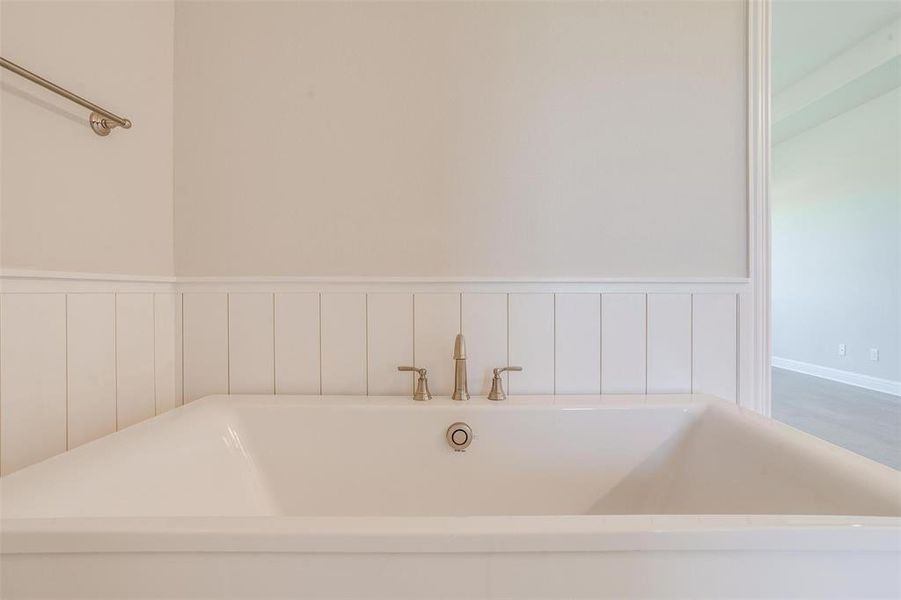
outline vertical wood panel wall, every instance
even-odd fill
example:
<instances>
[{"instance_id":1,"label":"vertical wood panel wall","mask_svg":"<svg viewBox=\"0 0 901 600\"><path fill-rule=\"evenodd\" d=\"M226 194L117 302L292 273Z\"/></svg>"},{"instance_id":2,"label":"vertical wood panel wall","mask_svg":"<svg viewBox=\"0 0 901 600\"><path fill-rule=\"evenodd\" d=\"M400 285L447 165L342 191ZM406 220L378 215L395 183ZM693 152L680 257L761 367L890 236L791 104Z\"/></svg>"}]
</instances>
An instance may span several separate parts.
<instances>
[{"instance_id":1,"label":"vertical wood panel wall","mask_svg":"<svg viewBox=\"0 0 901 600\"><path fill-rule=\"evenodd\" d=\"M739 394L738 293L698 292L559 293L537 292L282 292L256 283L251 291L1 293L0 298L0 473L7 473L209 394L270 393L404 395L412 392L415 376L395 371L398 364L411 363L428 369L433 395L450 395L453 378L453 336L462 331L467 337L471 394L487 395L492 367L523 365L524 372L508 374L507 389L511 394L708 393L735 401Z\"/></svg>"}]
</instances>

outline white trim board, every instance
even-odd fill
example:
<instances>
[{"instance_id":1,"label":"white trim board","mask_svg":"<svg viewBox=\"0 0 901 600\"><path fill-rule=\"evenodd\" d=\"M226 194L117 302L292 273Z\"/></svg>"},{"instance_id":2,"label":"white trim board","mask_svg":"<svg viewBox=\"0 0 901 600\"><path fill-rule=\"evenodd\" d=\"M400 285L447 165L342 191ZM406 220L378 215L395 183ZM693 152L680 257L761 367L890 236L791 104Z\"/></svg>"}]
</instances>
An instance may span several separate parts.
<instances>
[{"instance_id":1,"label":"white trim board","mask_svg":"<svg viewBox=\"0 0 901 600\"><path fill-rule=\"evenodd\" d=\"M419 277L397 276L372 277L366 276L250 276L166 277L134 275L86 273L65 273L52 271L3 269L0 273L0 286L3 292L18 293L52 292L145 291L211 292L263 291L268 292L381 292L510 292L575 292L592 293L615 292L711 292L740 293L747 289L750 280L740 277L626 277L618 278L496 277Z\"/></svg>"},{"instance_id":2,"label":"white trim board","mask_svg":"<svg viewBox=\"0 0 901 600\"><path fill-rule=\"evenodd\" d=\"M229 292L252 291L303 292L334 292L479 293L579 293L646 292L700 293L707 292L739 293L745 291L750 284L747 280L730 278L721 280L699 279L688 278L684 279L610 280L557 280L553 279L513 280L503 278L478 280L470 278L451 279L427 278L279 278L225 278L198 280L177 278L176 288L183 292Z\"/></svg>"},{"instance_id":3,"label":"white trim board","mask_svg":"<svg viewBox=\"0 0 901 600\"><path fill-rule=\"evenodd\" d=\"M901 397L901 381L894 381L827 367L790 359L776 357L772 357L771 362L773 367L784 369L866 389Z\"/></svg>"},{"instance_id":4,"label":"white trim board","mask_svg":"<svg viewBox=\"0 0 901 600\"><path fill-rule=\"evenodd\" d=\"M0 292L5 293L105 293L128 292L176 292L175 278L163 276L120 274L107 274L3 269L0 273Z\"/></svg>"},{"instance_id":5,"label":"white trim board","mask_svg":"<svg viewBox=\"0 0 901 600\"><path fill-rule=\"evenodd\" d=\"M767 416L771 416L771 391L770 368L771 344L771 319L770 209L769 205L770 161L771 95L770 90L772 9L771 0L748 0L748 123L748 266L750 281L750 293L740 298L740 303L749 310L742 310L741 328L748 343L741 344L741 350L750 354L740 357L739 377L748 381L750 385L740 386L748 391L749 397L742 398L742 403Z\"/></svg>"},{"instance_id":6,"label":"white trim board","mask_svg":"<svg viewBox=\"0 0 901 600\"><path fill-rule=\"evenodd\" d=\"M5 268L0 270L0 279L16 280L20 279L96 281L104 281L154 283L175 283L175 277L162 275L147 275L112 273L97 273L27 269Z\"/></svg>"}]
</instances>

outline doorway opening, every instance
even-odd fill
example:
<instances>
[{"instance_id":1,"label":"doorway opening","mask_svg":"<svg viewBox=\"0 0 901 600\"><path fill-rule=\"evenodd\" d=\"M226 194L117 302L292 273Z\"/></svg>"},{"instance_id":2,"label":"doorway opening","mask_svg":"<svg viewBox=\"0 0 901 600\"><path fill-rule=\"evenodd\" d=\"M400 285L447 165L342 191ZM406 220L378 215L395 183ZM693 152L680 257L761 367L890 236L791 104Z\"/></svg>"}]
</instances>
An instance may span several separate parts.
<instances>
[{"instance_id":1,"label":"doorway opening","mask_svg":"<svg viewBox=\"0 0 901 600\"><path fill-rule=\"evenodd\" d=\"M772 351L772 416L795 427L897 469L901 469L901 3L894 1L810 1L774 0L772 7L772 75L770 224Z\"/></svg>"}]
</instances>

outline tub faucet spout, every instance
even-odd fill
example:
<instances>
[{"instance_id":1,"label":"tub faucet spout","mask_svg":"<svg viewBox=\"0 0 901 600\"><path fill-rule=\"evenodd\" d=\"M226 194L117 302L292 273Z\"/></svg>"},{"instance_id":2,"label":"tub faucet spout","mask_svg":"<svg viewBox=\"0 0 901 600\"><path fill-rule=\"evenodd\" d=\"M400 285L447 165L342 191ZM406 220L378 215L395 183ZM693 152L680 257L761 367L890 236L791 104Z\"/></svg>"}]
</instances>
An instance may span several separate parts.
<instances>
[{"instance_id":1,"label":"tub faucet spout","mask_svg":"<svg viewBox=\"0 0 901 600\"><path fill-rule=\"evenodd\" d=\"M455 342L454 356L455 368L455 384L452 399L460 401L469 399L466 364L465 340L462 334L457 334Z\"/></svg>"}]
</instances>

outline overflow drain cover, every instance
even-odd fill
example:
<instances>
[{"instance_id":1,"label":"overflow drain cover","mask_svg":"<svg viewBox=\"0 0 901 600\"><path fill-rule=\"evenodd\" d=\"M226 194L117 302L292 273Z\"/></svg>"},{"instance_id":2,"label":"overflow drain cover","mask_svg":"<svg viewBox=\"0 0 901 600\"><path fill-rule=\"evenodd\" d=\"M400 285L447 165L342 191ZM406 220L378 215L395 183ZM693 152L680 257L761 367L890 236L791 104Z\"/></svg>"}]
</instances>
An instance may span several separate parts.
<instances>
[{"instance_id":1,"label":"overflow drain cover","mask_svg":"<svg viewBox=\"0 0 901 600\"><path fill-rule=\"evenodd\" d=\"M447 429L446 438L449 445L456 451L461 451L466 449L470 444L472 440L472 430L466 423L458 422L453 424Z\"/></svg>"}]
</instances>

